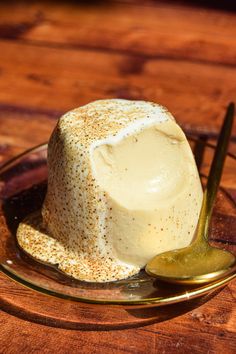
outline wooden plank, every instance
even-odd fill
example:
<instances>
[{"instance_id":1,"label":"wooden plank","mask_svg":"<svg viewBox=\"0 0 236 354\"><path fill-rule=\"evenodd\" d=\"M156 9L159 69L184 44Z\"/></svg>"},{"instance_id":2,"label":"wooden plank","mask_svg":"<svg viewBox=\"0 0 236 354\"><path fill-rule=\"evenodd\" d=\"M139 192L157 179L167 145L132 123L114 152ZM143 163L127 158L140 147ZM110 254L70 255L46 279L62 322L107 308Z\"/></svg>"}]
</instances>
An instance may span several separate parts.
<instances>
[{"instance_id":1,"label":"wooden plank","mask_svg":"<svg viewBox=\"0 0 236 354\"><path fill-rule=\"evenodd\" d=\"M99 98L117 97L152 100L166 105L186 131L212 137L217 136L228 101L235 100L236 84L235 72L236 56L236 38L235 13L203 8L197 5L186 6L176 1L151 1L118 0L106 2L0 2L0 45L1 49L0 72L0 163L27 148L47 140L59 116L67 110ZM57 298L50 298L23 288L0 274L1 289L0 314L0 344L4 354L25 353L167 353L228 353L236 353L236 309L235 302L236 282L232 283L214 297L209 296L207 302L191 306L191 301L171 311L166 308L152 309L148 311L134 310L126 313L137 325L139 321L148 325L142 327L112 330L111 326L99 331L93 327L65 327L57 321L44 316L40 319L29 312L30 306L35 305L41 313L52 305L58 318L63 313L71 321L76 321L79 313L85 314L87 323L98 318L106 318L107 323L120 320L111 310L97 314L84 305L73 303L73 317L69 317L70 302L61 303ZM225 182L235 196L235 167L229 162L225 167ZM204 173L208 171L211 154L208 153L203 160ZM234 226L235 212L232 208L228 216ZM15 300L22 302L22 306L10 306ZM236 144L231 144L230 150L234 153ZM233 241L233 226L229 233ZM236 137L236 130L234 126L234 140Z\"/></svg>"},{"instance_id":2,"label":"wooden plank","mask_svg":"<svg viewBox=\"0 0 236 354\"><path fill-rule=\"evenodd\" d=\"M48 114L37 112L32 112L32 110L24 111L23 112L21 108L13 110L12 111L12 107L4 107L0 105L0 121L1 125L0 130L0 146L2 146L2 152L0 149L0 154L5 155L7 149L11 147L17 147L21 148L26 149L33 146L47 141L56 123L57 119L61 115L59 114L52 118Z\"/></svg>"},{"instance_id":3,"label":"wooden plank","mask_svg":"<svg viewBox=\"0 0 236 354\"><path fill-rule=\"evenodd\" d=\"M232 282L222 291L215 296L208 295L205 299L199 300L193 303L189 302L164 308L123 310L125 318L126 310L128 318L133 318L134 324L140 320L147 321L148 326L137 328L132 328L133 324L122 330L117 330L116 323L122 310L108 307L107 311L110 315L101 315L101 307L67 301L62 304L62 300L35 293L20 287L0 274L0 278L3 283L3 297L2 309L14 314L15 318L11 317L11 321L2 315L2 330L0 335L3 339L2 344L7 351L11 352L12 344L7 342L7 332L11 324L11 332L14 338L20 324L23 331L32 337L29 342L19 341L17 348L18 352L25 346L25 351L34 343L44 343L46 332L50 337L57 336L61 333L56 344L52 338L43 348L50 350L53 346L62 353L83 348L85 353L89 353L96 343L100 343L96 348L98 353L108 352L123 353L132 353L135 349L135 353L151 353L169 351L179 353L188 353L190 346L193 353L212 353L225 351L229 353L234 353L236 346L236 342L234 334L235 326L235 307L230 308L234 297L236 283ZM75 314L73 316L79 322L84 315L87 331L81 331L81 328L76 331L72 331L69 326L67 327L61 321L60 326L68 330L57 329L59 323L56 319L54 323L48 318L41 319L43 326L37 326L33 323L29 326L25 320L33 322L38 321L37 311L34 318L29 316L29 311L35 305L38 312L47 311L52 305L59 319L61 315L66 316L66 310L70 312L72 307ZM105 332L100 329L100 333L94 329L92 324L89 331L89 318L93 324L101 316L110 319L114 316L114 332L111 327L104 327ZM27 302L28 298L28 305L14 310L14 305L6 306L7 299L10 304ZM69 351L63 351L63 347L66 343L66 332L70 343ZM149 319L156 324L148 324ZM82 333L79 342L77 336Z\"/></svg>"},{"instance_id":4,"label":"wooden plank","mask_svg":"<svg viewBox=\"0 0 236 354\"><path fill-rule=\"evenodd\" d=\"M53 322L45 319L40 326L32 322L37 322L37 315L35 319L27 317L28 306L13 313L15 317L7 315L2 311L1 318L1 325L0 340L5 353L15 353L14 348L19 352L27 352L39 349L44 353L50 352L67 353L72 352L91 353L91 349L97 353L161 353L167 352L188 353L190 348L193 353L208 353L212 354L224 352L230 354L235 352L236 344L234 333L235 327L235 307L231 308L235 291L236 283L232 282L222 291L214 297L208 296L208 301L196 302L195 305L190 302L170 308L140 309L128 310L129 316L134 318L134 321L143 320L150 318L156 322L140 328L128 328L121 330L105 330L97 331L92 327L86 331L79 329L75 331L68 328L64 331L60 328L52 328L58 326L57 321ZM4 283L3 300L6 296L14 302L14 298L29 302L29 306L35 302L42 311L54 303L55 312L59 317L73 306L75 313L88 313L87 322L90 315L95 317L92 322L96 321L96 316L101 316L102 307L94 307L86 310L86 305L67 301L62 304L62 300L31 292L27 289L21 288L0 274L0 278ZM107 309L110 316L111 321L117 310ZM13 340L9 342L7 333L11 330ZM7 310L6 305L2 304L3 311ZM24 320L31 320L30 325ZM12 290L6 292L6 288ZM167 322L168 313L170 317ZM109 315L107 315L107 319L109 322ZM66 348L69 342L70 347Z\"/></svg>"},{"instance_id":5,"label":"wooden plank","mask_svg":"<svg viewBox=\"0 0 236 354\"><path fill-rule=\"evenodd\" d=\"M15 11L11 13L11 3L1 3L0 8L0 38L12 38L49 45L55 44L68 47L85 48L94 48L105 50L119 51L137 54L147 57L159 57L216 63L223 65L236 65L236 30L234 13L215 10L204 9L200 7L188 7L171 2L155 2L155 6L149 6L137 4L113 2L101 2L92 4L56 3L41 2L23 3L15 4Z\"/></svg>"},{"instance_id":6,"label":"wooden plank","mask_svg":"<svg viewBox=\"0 0 236 354\"><path fill-rule=\"evenodd\" d=\"M139 62L135 56L116 54L99 53L87 50L74 50L50 48L26 45L9 41L1 41L0 45L2 49L1 60L0 101L3 105L18 106L27 109L39 109L57 112L64 112L70 109L84 104L96 99L117 97L132 99L143 99L158 102L168 107L180 123L188 130L217 134L221 124L225 108L228 102L235 99L236 79L233 68L214 66L179 61L177 66L172 60L154 59Z\"/></svg>"}]
</instances>

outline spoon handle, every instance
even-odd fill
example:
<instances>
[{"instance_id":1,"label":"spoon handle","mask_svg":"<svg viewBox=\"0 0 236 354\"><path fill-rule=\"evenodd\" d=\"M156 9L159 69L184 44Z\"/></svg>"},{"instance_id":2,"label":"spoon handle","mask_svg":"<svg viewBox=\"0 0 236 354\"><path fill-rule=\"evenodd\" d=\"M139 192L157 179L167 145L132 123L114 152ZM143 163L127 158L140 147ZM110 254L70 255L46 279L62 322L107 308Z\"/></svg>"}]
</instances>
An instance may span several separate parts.
<instances>
[{"instance_id":1,"label":"spoon handle","mask_svg":"<svg viewBox=\"0 0 236 354\"><path fill-rule=\"evenodd\" d=\"M233 124L234 116L234 103L230 103L227 108L226 114L224 120L219 136L213 159L210 170L206 187L203 197L203 200L197 228L195 242L201 241L205 244L208 238L208 234L209 226L213 209L214 203L222 174L224 164L226 156L231 134Z\"/></svg>"}]
</instances>

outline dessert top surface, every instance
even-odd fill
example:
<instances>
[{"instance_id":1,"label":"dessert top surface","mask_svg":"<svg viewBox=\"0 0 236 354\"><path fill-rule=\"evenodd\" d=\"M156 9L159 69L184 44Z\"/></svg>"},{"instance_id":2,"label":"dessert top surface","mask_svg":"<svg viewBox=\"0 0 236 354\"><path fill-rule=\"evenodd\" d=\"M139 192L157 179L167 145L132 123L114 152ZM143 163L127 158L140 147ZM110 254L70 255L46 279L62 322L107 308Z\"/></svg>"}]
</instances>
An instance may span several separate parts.
<instances>
[{"instance_id":1,"label":"dessert top surface","mask_svg":"<svg viewBox=\"0 0 236 354\"><path fill-rule=\"evenodd\" d=\"M62 134L69 131L72 136L74 135L78 136L80 140L80 144L89 145L95 141L110 137L114 140L110 142L117 142L126 136L140 130L145 127L160 123L169 120L174 120L173 116L168 111L166 108L155 103L142 101L133 101L121 99L109 99L107 100L98 100L70 111L61 117L58 123Z\"/></svg>"}]
</instances>

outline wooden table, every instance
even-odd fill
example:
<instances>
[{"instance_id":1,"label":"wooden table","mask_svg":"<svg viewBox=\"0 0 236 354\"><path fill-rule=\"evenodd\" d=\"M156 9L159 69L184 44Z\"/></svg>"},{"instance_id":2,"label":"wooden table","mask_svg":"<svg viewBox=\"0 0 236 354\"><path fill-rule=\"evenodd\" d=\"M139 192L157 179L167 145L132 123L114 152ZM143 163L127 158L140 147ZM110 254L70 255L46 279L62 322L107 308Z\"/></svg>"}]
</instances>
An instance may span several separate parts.
<instances>
[{"instance_id":1,"label":"wooden table","mask_svg":"<svg viewBox=\"0 0 236 354\"><path fill-rule=\"evenodd\" d=\"M63 112L96 99L115 97L152 100L167 106L186 131L212 139L216 138L227 103L236 99L236 14L226 9L213 9L210 5L206 8L185 2L119 0L115 1L61 2L1 2L0 8L0 163L30 147L47 140L58 118ZM236 353L235 322L236 315L235 304L236 289L235 282L231 283L215 296L204 303L177 305L169 315L167 310L151 309L142 324L134 323L127 326L112 326L119 315L103 308L91 309L88 305L77 303L70 304L29 290L0 275L1 302L0 325L0 353L187 353ZM33 304L43 311L54 302L58 312L66 312L66 306L74 306L75 315L83 310L88 323L68 327L62 322L34 315L28 310ZM106 317L106 325L96 327L93 317L96 310L101 319ZM236 190L235 174L231 171L231 176L227 181L229 187ZM235 152L236 124L230 149ZM26 304L22 307L11 305L17 300Z\"/></svg>"}]
</instances>

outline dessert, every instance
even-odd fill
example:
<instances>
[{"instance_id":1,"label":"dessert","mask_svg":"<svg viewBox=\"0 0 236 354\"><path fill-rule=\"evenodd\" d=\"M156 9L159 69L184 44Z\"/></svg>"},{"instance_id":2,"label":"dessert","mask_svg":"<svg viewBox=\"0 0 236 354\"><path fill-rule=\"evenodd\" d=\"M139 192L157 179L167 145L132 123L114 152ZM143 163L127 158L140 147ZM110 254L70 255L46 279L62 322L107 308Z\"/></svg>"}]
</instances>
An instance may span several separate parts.
<instances>
[{"instance_id":1,"label":"dessert","mask_svg":"<svg viewBox=\"0 0 236 354\"><path fill-rule=\"evenodd\" d=\"M61 117L50 139L48 149L48 188L42 211L42 217L37 214L31 215L18 226L17 237L19 245L28 253L39 260L57 265L60 270L75 278L86 281L103 282L123 279L138 273L152 257L159 253L189 245L193 237L198 219L202 201L202 189L198 173L191 149L183 132L169 112L164 107L150 102L112 99L96 101L67 113Z\"/></svg>"}]
</instances>

